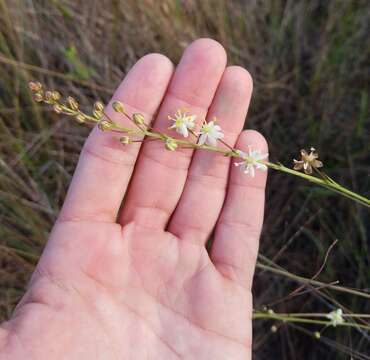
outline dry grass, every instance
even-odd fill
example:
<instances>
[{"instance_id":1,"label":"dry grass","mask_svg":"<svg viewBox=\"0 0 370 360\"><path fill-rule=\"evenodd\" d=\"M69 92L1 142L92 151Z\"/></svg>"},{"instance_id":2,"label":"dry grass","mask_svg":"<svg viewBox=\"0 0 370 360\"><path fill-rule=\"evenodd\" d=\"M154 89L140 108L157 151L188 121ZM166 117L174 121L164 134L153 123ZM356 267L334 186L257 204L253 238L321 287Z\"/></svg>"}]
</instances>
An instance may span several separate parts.
<instances>
[{"instance_id":1,"label":"dry grass","mask_svg":"<svg viewBox=\"0 0 370 360\"><path fill-rule=\"evenodd\" d=\"M122 1L108 0L75 1L67 0L0 0L0 292L0 313L2 318L8 317L22 293L58 212L87 130L34 105L27 88L27 81L34 79L73 95L87 105L97 98L106 100L127 71L139 57L149 52L163 52L176 62L187 44L197 37L210 36L220 41L228 51L230 63L244 66L254 75L255 91L247 126L258 129L268 138L273 159L289 163L301 147L313 145L318 149L328 172L339 181L359 192L369 196L370 183L369 100L369 34L370 8L366 0L331 1L255 0ZM342 285L370 291L369 211L284 175L270 174L266 223L261 244L261 254L293 273L311 278L320 267L328 247L335 239L339 239L319 279L326 282L339 280ZM320 359L325 358L348 359L348 354L357 359L368 359L369 335L354 329L325 330L321 341L312 339L313 328L299 328L283 325L275 335L269 332L270 322L257 322L255 328L255 359ZM288 312L328 311L335 302L353 312L370 313L369 299L335 293L326 289L316 290L305 288L305 294L279 302L299 285L291 280L258 269L255 284L255 307L276 303L275 309Z\"/></svg>"}]
</instances>

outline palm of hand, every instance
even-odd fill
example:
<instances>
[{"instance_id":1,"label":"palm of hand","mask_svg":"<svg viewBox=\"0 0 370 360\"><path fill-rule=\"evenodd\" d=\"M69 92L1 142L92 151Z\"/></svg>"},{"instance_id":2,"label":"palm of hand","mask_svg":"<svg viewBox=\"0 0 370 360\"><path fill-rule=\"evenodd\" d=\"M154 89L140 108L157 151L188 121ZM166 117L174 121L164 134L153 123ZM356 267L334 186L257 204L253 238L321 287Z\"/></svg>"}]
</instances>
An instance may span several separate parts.
<instances>
[{"instance_id":1,"label":"palm of hand","mask_svg":"<svg viewBox=\"0 0 370 360\"><path fill-rule=\"evenodd\" d=\"M130 359L250 359L252 298L250 291L263 215L266 174L258 172L255 178L250 178L230 165L230 159L213 153L183 149L173 152L165 150L160 142L139 142L122 149L115 135L94 129L85 144L63 208L25 296L18 306L12 319L0 328L0 345L3 349L1 360L36 359L103 360ZM268 148L263 137L254 131L241 132L249 103L252 85L249 73L238 67L226 67L226 54L219 44L202 38L189 46L174 73L172 64L163 56L154 54L144 57L134 66L113 97L123 102L130 113L141 111L159 131L168 132L168 115L185 106L201 120L205 117L209 122L216 116L229 144L243 150L251 146L265 153ZM129 127L128 120L120 118L108 107L109 116ZM213 245L209 254L204 246L213 232Z\"/></svg>"},{"instance_id":2,"label":"palm of hand","mask_svg":"<svg viewBox=\"0 0 370 360\"><path fill-rule=\"evenodd\" d=\"M118 224L67 223L56 224L51 241L59 242L58 236L68 237L62 248L57 246L45 254L33 279L31 290L24 300L28 304L20 308L16 318L22 331L18 335L27 354L35 354L35 358L72 359L179 359L244 359L248 356L251 337L250 321L251 309L251 297L249 292L239 285L221 276L212 263L204 247L181 240L167 232L155 233L151 230L139 228L132 224L122 228ZM42 341L39 348L27 341L30 335L38 332ZM68 249L77 245L85 250L78 254L71 253ZM45 328L39 329L40 324L46 324L47 336L41 335ZM91 238L97 248L91 248ZM45 346L51 353L45 354Z\"/></svg>"}]
</instances>

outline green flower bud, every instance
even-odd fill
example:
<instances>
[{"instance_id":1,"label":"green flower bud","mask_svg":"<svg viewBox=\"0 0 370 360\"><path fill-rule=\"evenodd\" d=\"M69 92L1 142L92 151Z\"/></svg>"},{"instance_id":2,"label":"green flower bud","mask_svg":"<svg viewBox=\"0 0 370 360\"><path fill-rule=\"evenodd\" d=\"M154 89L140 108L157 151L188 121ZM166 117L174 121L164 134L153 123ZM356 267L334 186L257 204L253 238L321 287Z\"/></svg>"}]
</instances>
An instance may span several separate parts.
<instances>
[{"instance_id":1,"label":"green flower bud","mask_svg":"<svg viewBox=\"0 0 370 360\"><path fill-rule=\"evenodd\" d=\"M125 109L123 103L119 101L114 101L112 105L113 108L115 112L120 113L124 113L125 111Z\"/></svg>"},{"instance_id":2,"label":"green flower bud","mask_svg":"<svg viewBox=\"0 0 370 360\"><path fill-rule=\"evenodd\" d=\"M145 120L144 116L142 114L138 113L134 113L133 115L133 119L136 124L140 125L144 124Z\"/></svg>"},{"instance_id":3,"label":"green flower bud","mask_svg":"<svg viewBox=\"0 0 370 360\"><path fill-rule=\"evenodd\" d=\"M84 123L86 119L86 117L82 114L81 113L76 116L76 120L80 123Z\"/></svg>"},{"instance_id":4,"label":"green flower bud","mask_svg":"<svg viewBox=\"0 0 370 360\"><path fill-rule=\"evenodd\" d=\"M61 98L61 94L57 91L52 91L51 94L51 98L55 101L59 101Z\"/></svg>"},{"instance_id":5,"label":"green flower bud","mask_svg":"<svg viewBox=\"0 0 370 360\"><path fill-rule=\"evenodd\" d=\"M77 111L79 107L79 105L77 101L72 97L68 97L67 99L67 103L71 110Z\"/></svg>"},{"instance_id":6,"label":"green flower bud","mask_svg":"<svg viewBox=\"0 0 370 360\"><path fill-rule=\"evenodd\" d=\"M105 111L104 110L104 104L102 102L98 101L96 102L95 102L94 106L94 110L101 112Z\"/></svg>"},{"instance_id":7,"label":"green flower bud","mask_svg":"<svg viewBox=\"0 0 370 360\"><path fill-rule=\"evenodd\" d=\"M171 138L167 138L165 144L166 149L171 151L175 151L178 146L178 145L175 139Z\"/></svg>"},{"instance_id":8,"label":"green flower bud","mask_svg":"<svg viewBox=\"0 0 370 360\"><path fill-rule=\"evenodd\" d=\"M103 112L96 109L93 111L93 115L97 120L101 120L104 114L103 113Z\"/></svg>"},{"instance_id":9,"label":"green flower bud","mask_svg":"<svg viewBox=\"0 0 370 360\"><path fill-rule=\"evenodd\" d=\"M29 81L29 87L32 92L38 92L42 91L42 84L39 82L35 81L31 81L30 83Z\"/></svg>"},{"instance_id":10,"label":"green flower bud","mask_svg":"<svg viewBox=\"0 0 370 360\"><path fill-rule=\"evenodd\" d=\"M53 107L53 109L57 114L61 114L63 111L63 109L61 105L57 104L56 103Z\"/></svg>"},{"instance_id":11,"label":"green flower bud","mask_svg":"<svg viewBox=\"0 0 370 360\"><path fill-rule=\"evenodd\" d=\"M112 123L111 122L107 120L102 120L104 121L99 122L98 126L100 130L105 131L107 131L111 129L112 125Z\"/></svg>"},{"instance_id":12,"label":"green flower bud","mask_svg":"<svg viewBox=\"0 0 370 360\"><path fill-rule=\"evenodd\" d=\"M33 97L36 102L42 102L44 99L43 95L40 93L35 93Z\"/></svg>"},{"instance_id":13,"label":"green flower bud","mask_svg":"<svg viewBox=\"0 0 370 360\"><path fill-rule=\"evenodd\" d=\"M124 145L128 145L132 143L131 139L127 136L123 136L125 137L122 137L119 139L122 144Z\"/></svg>"}]
</instances>

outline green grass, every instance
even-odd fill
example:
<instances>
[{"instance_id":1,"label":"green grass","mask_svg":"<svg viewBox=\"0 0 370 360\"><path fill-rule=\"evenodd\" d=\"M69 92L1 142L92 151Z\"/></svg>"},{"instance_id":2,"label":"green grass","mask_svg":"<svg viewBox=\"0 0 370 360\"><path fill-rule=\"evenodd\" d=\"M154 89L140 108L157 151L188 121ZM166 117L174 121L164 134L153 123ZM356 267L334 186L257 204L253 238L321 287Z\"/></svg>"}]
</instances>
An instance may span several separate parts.
<instances>
[{"instance_id":1,"label":"green grass","mask_svg":"<svg viewBox=\"0 0 370 360\"><path fill-rule=\"evenodd\" d=\"M369 48L368 43L370 8L367 0L329 1L229 1L225 0L179 1L136 1L0 0L0 314L2 319L7 318L22 294L61 205L87 130L34 104L27 88L27 81L36 79L67 94L74 95L82 104L89 105L96 99L107 100L115 87L138 58L149 52L163 52L176 63L187 44L198 37L209 36L221 42L229 53L229 63L245 66L254 77L254 95L246 126L260 130L268 138L272 159L289 164L302 147L316 146L324 162L326 171L339 182L365 195L370 196ZM324 282L340 281L341 285L370 291L370 221L369 210L283 174L271 173L269 179L266 220L261 243L261 254L294 274L312 277L320 267L328 248L335 240L339 239L318 279ZM271 322L258 320L255 324L255 359L348 359L350 353L354 359L367 359L368 335L355 329L327 329L319 342L311 337L316 328L281 325L277 333L270 333ZM315 290L307 286L303 295L279 302L299 285L288 278L258 269L255 281L255 309L275 303L274 310L286 312L324 312L336 301L343 307L358 313L370 313L369 300L325 289Z\"/></svg>"}]
</instances>

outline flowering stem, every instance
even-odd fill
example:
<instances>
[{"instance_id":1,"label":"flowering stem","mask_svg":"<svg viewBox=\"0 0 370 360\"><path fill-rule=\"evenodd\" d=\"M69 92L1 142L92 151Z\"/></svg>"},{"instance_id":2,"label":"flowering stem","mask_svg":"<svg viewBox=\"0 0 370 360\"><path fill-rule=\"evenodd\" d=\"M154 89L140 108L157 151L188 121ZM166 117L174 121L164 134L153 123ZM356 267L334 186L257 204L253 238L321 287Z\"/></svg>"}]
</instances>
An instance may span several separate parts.
<instances>
[{"instance_id":1,"label":"flowering stem","mask_svg":"<svg viewBox=\"0 0 370 360\"><path fill-rule=\"evenodd\" d=\"M285 323L297 323L316 324L320 325L331 326L333 322L326 320L321 320L309 318L305 318L305 314L298 314L276 313L271 311L263 312L258 311L254 311L252 315L252 319L256 320L257 319L265 319L276 320L281 321ZM359 328L370 330L370 326L368 325L361 324L354 322L344 322L336 326L343 326ZM326 317L326 314L320 314L322 318ZM311 313L306 315L312 315Z\"/></svg>"},{"instance_id":2,"label":"flowering stem","mask_svg":"<svg viewBox=\"0 0 370 360\"><path fill-rule=\"evenodd\" d=\"M125 110L123 104L118 101L113 102L112 106L114 110L127 118L137 126L137 129L126 128L115 122L104 112L104 105L99 102L95 103L94 108L93 116L85 113L79 109L79 105L76 100L70 97L66 99L65 103L61 101L61 95L56 91L45 91L40 83L32 81L29 85L36 101L45 103L53 106L54 110L59 113L76 118L78 122L82 123L86 122L98 124L99 128L104 131L111 131L121 133L127 136L148 137L154 140L160 140L167 144L168 140L172 144L169 150L174 150L178 147L208 150L216 152L228 157L240 158L240 152L232 147L218 136L218 141L228 148L228 150L217 146L210 146L206 144L200 145L189 140L173 138L169 135L158 132L154 130L146 123L143 115L138 113L131 116ZM369 199L346 188L337 183L324 173L320 172L314 165L313 168L320 177L309 175L289 168L277 163L273 163L263 160L258 160L246 155L243 160L254 165L259 163L272 169L303 178L315 184L323 187L353 200L367 207L370 207L370 199ZM198 136L189 126L188 129L197 139ZM308 159L312 154L304 156ZM302 161L297 162L302 164Z\"/></svg>"},{"instance_id":3,"label":"flowering stem","mask_svg":"<svg viewBox=\"0 0 370 360\"><path fill-rule=\"evenodd\" d=\"M288 168L281 164L277 164L268 162L262 162L270 168L287 173L303 178L309 181L340 194L353 200L367 207L370 207L370 199L364 197L344 187L333 181L326 180L313 176Z\"/></svg>"},{"instance_id":4,"label":"flowering stem","mask_svg":"<svg viewBox=\"0 0 370 360\"><path fill-rule=\"evenodd\" d=\"M299 317L303 318L307 317L320 318L325 318L327 315L327 313L296 313L292 314L286 313L279 313L279 315L286 316L290 316L294 315L295 317ZM343 314L342 317L345 318L370 318L370 314Z\"/></svg>"}]
</instances>

